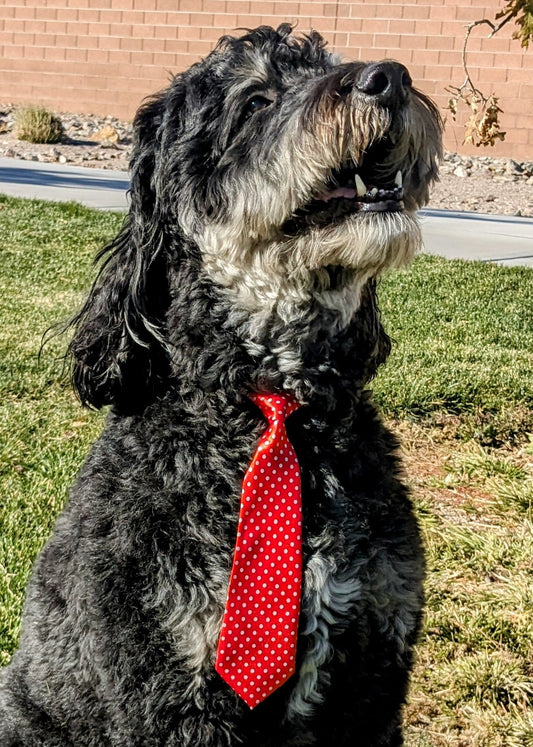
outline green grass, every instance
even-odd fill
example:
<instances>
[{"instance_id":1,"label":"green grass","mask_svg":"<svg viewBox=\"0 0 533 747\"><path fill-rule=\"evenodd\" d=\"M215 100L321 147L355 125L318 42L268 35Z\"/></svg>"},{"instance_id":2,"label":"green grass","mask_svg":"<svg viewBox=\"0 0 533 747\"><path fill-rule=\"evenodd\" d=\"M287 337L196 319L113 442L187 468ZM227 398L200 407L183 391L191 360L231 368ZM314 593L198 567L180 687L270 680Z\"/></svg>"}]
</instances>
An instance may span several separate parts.
<instances>
[{"instance_id":1,"label":"green grass","mask_svg":"<svg viewBox=\"0 0 533 747\"><path fill-rule=\"evenodd\" d=\"M533 747L533 603L533 462L526 448L506 449L483 448L473 441L459 442L438 443L442 466L440 472L422 475L414 491L425 541L428 569L426 586L427 608L424 634L420 644L407 715L409 724L407 747L415 747L423 736L431 747L447 745L477 747ZM415 439L412 460L416 465L416 448L422 448L421 437L439 440L439 433L426 428Z\"/></svg>"},{"instance_id":2,"label":"green grass","mask_svg":"<svg viewBox=\"0 0 533 747\"><path fill-rule=\"evenodd\" d=\"M387 331L398 343L374 386L376 395L385 410L396 416L427 413L439 409L457 413L471 413L480 407L484 412L499 413L508 405L524 404L530 409L533 405L533 275L530 268L507 268L475 262L453 261L422 255L408 271L388 275L381 284L380 295L382 314Z\"/></svg>"},{"instance_id":3,"label":"green grass","mask_svg":"<svg viewBox=\"0 0 533 747\"><path fill-rule=\"evenodd\" d=\"M38 356L43 334L51 325L67 318L80 303L92 276L91 261L98 249L119 227L122 217L113 214L92 212L76 205L14 200L0 197L0 232L2 239L0 270L0 664L5 663L18 635L18 623L25 584L34 557L51 530L55 517L65 500L68 488L90 443L96 436L100 427L101 415L82 410L65 383L59 358L63 350L59 339L50 344L41 363Z\"/></svg>"},{"instance_id":4,"label":"green grass","mask_svg":"<svg viewBox=\"0 0 533 747\"><path fill-rule=\"evenodd\" d=\"M386 329L398 342L374 384L377 399L405 444L406 473L414 495L426 546L428 568L426 621L406 715L408 747L533 747L533 573L533 479L533 271L420 257L409 270L388 275L380 285L380 298ZM66 318L79 306L95 272L90 264L98 249L118 230L123 216L66 205L0 198L1 259L0 264L0 664L6 664L16 644L24 589L33 559L49 533L85 454L101 429L103 414L81 410L65 380L60 359L66 340L53 339L39 363L38 354L43 333L51 325Z\"/></svg>"}]
</instances>

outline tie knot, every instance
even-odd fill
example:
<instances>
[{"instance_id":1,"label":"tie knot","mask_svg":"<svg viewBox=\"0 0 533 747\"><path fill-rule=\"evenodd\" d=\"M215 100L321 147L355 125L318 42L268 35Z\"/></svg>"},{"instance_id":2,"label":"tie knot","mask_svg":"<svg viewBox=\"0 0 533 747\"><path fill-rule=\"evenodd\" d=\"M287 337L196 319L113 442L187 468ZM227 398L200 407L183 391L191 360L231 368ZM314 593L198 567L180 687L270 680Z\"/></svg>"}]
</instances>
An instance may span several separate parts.
<instances>
[{"instance_id":1,"label":"tie knot","mask_svg":"<svg viewBox=\"0 0 533 747\"><path fill-rule=\"evenodd\" d=\"M300 407L300 404L292 394L268 394L252 393L248 397L260 408L270 424L277 420L283 421L290 415Z\"/></svg>"}]
</instances>

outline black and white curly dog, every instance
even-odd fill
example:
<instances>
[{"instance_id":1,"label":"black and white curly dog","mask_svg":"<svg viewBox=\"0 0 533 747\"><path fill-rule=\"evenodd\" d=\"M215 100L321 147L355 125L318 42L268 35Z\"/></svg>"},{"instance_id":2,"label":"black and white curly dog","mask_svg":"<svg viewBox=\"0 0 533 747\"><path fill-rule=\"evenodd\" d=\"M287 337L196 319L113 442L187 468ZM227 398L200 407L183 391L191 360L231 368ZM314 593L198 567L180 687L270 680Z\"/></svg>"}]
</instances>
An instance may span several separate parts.
<instances>
[{"instance_id":1,"label":"black and white curly dog","mask_svg":"<svg viewBox=\"0 0 533 747\"><path fill-rule=\"evenodd\" d=\"M347 63L329 53L317 32L298 39L285 24L276 30L264 26L236 38L223 38L207 58L173 80L169 88L147 102L136 115L130 212L123 230L106 251L102 270L77 320L71 347L74 384L84 404L112 406L103 434L93 448L52 537L37 562L28 589L20 646L3 675L0 703L0 747L183 747L394 746L402 744L401 715L422 609L423 554L409 499L399 477L395 440L382 425L365 387L389 352L390 342L380 323L374 284L379 271L407 262L421 242L415 211L426 201L440 151L440 121L433 104L413 88L407 69L395 62ZM302 405L286 422L302 471L304 576L295 674L260 705L251 710L215 672L214 663L235 541L241 481L266 422L248 394L256 392L292 392Z\"/></svg>"}]
</instances>

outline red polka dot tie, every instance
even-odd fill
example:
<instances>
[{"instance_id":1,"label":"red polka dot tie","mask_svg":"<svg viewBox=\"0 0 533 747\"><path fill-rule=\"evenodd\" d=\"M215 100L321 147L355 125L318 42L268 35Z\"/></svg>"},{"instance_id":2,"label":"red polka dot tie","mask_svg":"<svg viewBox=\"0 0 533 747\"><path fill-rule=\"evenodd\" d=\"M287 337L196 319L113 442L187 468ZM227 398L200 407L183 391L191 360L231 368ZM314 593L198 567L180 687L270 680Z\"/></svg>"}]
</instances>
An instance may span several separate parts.
<instances>
[{"instance_id":1,"label":"red polka dot tie","mask_svg":"<svg viewBox=\"0 0 533 747\"><path fill-rule=\"evenodd\" d=\"M285 419L300 406L292 396L251 394L251 398L261 409L270 424L262 437L243 481L237 537L225 611L217 652L216 670L252 709L284 683L294 672L301 589L301 483L297 456L286 434Z\"/></svg>"}]
</instances>

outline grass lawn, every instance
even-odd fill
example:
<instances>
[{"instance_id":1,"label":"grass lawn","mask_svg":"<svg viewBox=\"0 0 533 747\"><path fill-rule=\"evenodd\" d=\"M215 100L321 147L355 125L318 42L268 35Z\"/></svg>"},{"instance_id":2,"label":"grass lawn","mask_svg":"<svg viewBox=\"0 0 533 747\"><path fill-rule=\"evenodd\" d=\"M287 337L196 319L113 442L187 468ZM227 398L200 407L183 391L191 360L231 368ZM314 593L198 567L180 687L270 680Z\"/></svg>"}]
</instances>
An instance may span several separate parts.
<instances>
[{"instance_id":1,"label":"grass lawn","mask_svg":"<svg viewBox=\"0 0 533 747\"><path fill-rule=\"evenodd\" d=\"M426 544L427 560L427 614L406 714L407 747L533 747L533 274L532 270L420 257L409 270L388 275L379 286L382 311L388 332L397 340L391 357L373 385L376 398L401 439L406 477L412 490ZM58 360L66 342L56 338L38 361L41 336L50 325L67 317L80 303L92 277L91 260L100 246L117 231L123 217L70 205L15 200L0 196L0 591L0 665L6 664L16 644L24 589L33 558L49 534L73 478L102 424L103 414L83 411L65 382Z\"/></svg>"}]
</instances>

